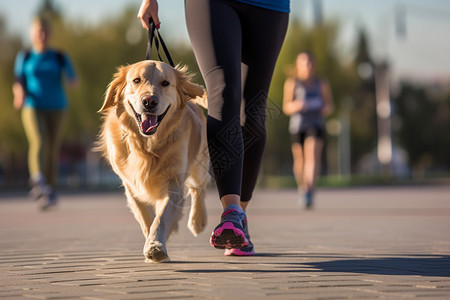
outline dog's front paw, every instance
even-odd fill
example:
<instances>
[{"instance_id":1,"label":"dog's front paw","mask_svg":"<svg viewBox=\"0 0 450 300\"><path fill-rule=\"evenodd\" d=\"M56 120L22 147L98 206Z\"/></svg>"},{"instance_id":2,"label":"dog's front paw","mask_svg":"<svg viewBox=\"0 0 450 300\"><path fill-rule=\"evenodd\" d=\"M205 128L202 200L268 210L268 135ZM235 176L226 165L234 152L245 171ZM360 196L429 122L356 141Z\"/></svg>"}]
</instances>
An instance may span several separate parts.
<instances>
[{"instance_id":1,"label":"dog's front paw","mask_svg":"<svg viewBox=\"0 0 450 300\"><path fill-rule=\"evenodd\" d=\"M207 219L206 210L204 206L205 205L194 205L191 209L188 220L188 224L187 225L189 229L193 234L195 236L196 236L204 230L207 224Z\"/></svg>"},{"instance_id":2,"label":"dog's front paw","mask_svg":"<svg viewBox=\"0 0 450 300\"><path fill-rule=\"evenodd\" d=\"M206 217L201 217L199 218L189 218L188 225L189 230L196 236L204 230L207 224L206 219Z\"/></svg>"},{"instance_id":3,"label":"dog's front paw","mask_svg":"<svg viewBox=\"0 0 450 300\"><path fill-rule=\"evenodd\" d=\"M144 250L143 252L146 259L146 262L164 262L169 261L169 256L168 258L167 252L164 245L159 242L155 241L147 241L145 245Z\"/></svg>"}]
</instances>

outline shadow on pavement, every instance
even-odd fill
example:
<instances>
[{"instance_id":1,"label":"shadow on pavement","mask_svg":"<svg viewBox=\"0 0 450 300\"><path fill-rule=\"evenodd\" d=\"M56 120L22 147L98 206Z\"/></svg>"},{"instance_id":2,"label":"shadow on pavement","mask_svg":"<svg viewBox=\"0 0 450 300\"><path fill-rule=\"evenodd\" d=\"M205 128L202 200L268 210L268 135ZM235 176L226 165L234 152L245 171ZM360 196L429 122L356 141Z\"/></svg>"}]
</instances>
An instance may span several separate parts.
<instances>
[{"instance_id":1,"label":"shadow on pavement","mask_svg":"<svg viewBox=\"0 0 450 300\"><path fill-rule=\"evenodd\" d=\"M254 268L262 262L253 262L251 257L242 258L242 262L228 262L222 261L217 269L206 268L204 269L192 269L178 270L175 272L190 273L218 273L223 272L268 273L282 273L303 272L301 273L321 272L354 273L376 275L411 275L437 277L450 277L450 256L444 255L417 255L405 257L391 257L371 258L363 257L359 258L351 257L346 257L342 255L337 256L343 259L314 262L308 262L308 260L300 262L263 262L264 266L260 269ZM306 258L317 259L317 255L312 257L307 254L279 253L275 254L265 253L261 253L252 257L272 257L297 258L301 257ZM230 268L224 268L223 263L229 264ZM241 264L243 268L235 269L238 264ZM267 269L267 265L272 265L273 269ZM246 266L250 267L248 270Z\"/></svg>"},{"instance_id":2,"label":"shadow on pavement","mask_svg":"<svg viewBox=\"0 0 450 300\"><path fill-rule=\"evenodd\" d=\"M425 276L450 277L450 256L444 255L423 255L425 256L411 257L397 257L375 258L369 258L349 259L328 261L305 263L305 264L322 270L325 272L343 272L368 274L387 275L416 275Z\"/></svg>"}]
</instances>

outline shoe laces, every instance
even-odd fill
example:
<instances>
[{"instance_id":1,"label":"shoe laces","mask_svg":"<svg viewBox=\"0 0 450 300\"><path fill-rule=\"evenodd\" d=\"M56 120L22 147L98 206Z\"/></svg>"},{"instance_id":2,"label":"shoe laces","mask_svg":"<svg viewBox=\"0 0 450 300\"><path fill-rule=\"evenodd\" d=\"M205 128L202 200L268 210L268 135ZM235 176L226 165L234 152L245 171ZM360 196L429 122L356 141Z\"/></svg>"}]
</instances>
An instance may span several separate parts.
<instances>
[{"instance_id":1,"label":"shoe laces","mask_svg":"<svg viewBox=\"0 0 450 300\"><path fill-rule=\"evenodd\" d=\"M222 220L224 220L224 219L227 215L229 219L238 219L240 224L242 222L243 227L244 227L247 221L246 215L245 212L234 209L231 208L223 212L221 216Z\"/></svg>"}]
</instances>

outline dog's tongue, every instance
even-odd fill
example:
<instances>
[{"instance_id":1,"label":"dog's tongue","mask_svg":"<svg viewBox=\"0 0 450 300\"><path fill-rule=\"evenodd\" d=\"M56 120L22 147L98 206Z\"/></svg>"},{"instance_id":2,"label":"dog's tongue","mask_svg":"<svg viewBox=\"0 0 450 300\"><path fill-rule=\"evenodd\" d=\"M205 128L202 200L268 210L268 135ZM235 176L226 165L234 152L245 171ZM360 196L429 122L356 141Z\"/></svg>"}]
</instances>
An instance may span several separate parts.
<instances>
[{"instance_id":1,"label":"dog's tongue","mask_svg":"<svg viewBox=\"0 0 450 300\"><path fill-rule=\"evenodd\" d=\"M144 133L146 133L152 130L157 124L157 118L159 118L155 115L145 114L142 116L141 128Z\"/></svg>"}]
</instances>

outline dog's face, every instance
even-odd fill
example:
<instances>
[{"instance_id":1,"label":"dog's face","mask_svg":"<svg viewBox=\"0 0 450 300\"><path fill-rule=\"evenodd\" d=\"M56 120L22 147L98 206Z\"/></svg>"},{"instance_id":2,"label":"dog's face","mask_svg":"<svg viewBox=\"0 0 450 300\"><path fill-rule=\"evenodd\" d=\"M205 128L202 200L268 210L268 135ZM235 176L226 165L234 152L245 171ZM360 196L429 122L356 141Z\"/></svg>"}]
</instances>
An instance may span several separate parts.
<instances>
[{"instance_id":1,"label":"dog's face","mask_svg":"<svg viewBox=\"0 0 450 300\"><path fill-rule=\"evenodd\" d=\"M148 136L153 135L166 117L170 120L170 114L174 114L176 110L182 108L190 98L194 98L203 94L203 88L190 82L190 77L186 72L186 68L173 68L165 63L147 60L131 65L119 68L108 88L103 106L100 111L104 111L112 107L118 107L123 108L128 115L133 118L140 132L144 136Z\"/></svg>"},{"instance_id":2,"label":"dog's face","mask_svg":"<svg viewBox=\"0 0 450 300\"><path fill-rule=\"evenodd\" d=\"M130 115L134 116L141 132L144 135L151 135L155 133L159 125L163 120L171 106L177 107L177 91L176 86L177 82L175 72L166 64L150 62L142 62L138 64L131 66L126 75L126 85L124 93L126 99L124 105Z\"/></svg>"}]
</instances>

